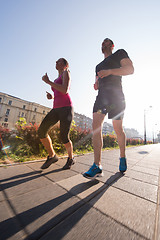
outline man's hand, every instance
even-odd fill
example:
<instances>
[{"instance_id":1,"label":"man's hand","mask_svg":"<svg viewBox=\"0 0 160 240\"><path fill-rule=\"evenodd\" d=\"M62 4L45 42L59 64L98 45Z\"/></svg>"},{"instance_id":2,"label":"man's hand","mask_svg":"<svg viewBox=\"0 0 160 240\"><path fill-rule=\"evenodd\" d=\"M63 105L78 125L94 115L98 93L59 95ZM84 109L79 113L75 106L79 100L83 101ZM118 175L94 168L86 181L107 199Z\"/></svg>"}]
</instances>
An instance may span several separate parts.
<instances>
[{"instance_id":1,"label":"man's hand","mask_svg":"<svg viewBox=\"0 0 160 240\"><path fill-rule=\"evenodd\" d=\"M98 72L98 76L99 78L103 78L108 76L111 75L111 69L107 69L109 70L102 70Z\"/></svg>"},{"instance_id":2,"label":"man's hand","mask_svg":"<svg viewBox=\"0 0 160 240\"><path fill-rule=\"evenodd\" d=\"M42 78L43 81L48 84L50 83L50 81L48 77L47 72Z\"/></svg>"},{"instance_id":3,"label":"man's hand","mask_svg":"<svg viewBox=\"0 0 160 240\"><path fill-rule=\"evenodd\" d=\"M94 85L94 89L97 90L98 90L99 86L99 84L97 80Z\"/></svg>"}]
</instances>

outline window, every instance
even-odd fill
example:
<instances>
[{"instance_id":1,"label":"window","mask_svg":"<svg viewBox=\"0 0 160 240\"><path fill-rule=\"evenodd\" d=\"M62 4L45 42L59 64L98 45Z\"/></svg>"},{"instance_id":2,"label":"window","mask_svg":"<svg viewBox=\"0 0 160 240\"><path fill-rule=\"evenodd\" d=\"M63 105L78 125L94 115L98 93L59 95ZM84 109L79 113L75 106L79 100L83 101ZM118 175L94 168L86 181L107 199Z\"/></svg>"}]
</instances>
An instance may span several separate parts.
<instances>
[{"instance_id":1,"label":"window","mask_svg":"<svg viewBox=\"0 0 160 240\"><path fill-rule=\"evenodd\" d=\"M36 113L37 109L37 108L35 108L34 110Z\"/></svg>"},{"instance_id":2,"label":"window","mask_svg":"<svg viewBox=\"0 0 160 240\"><path fill-rule=\"evenodd\" d=\"M10 100L9 99L8 105L12 105L12 101Z\"/></svg>"},{"instance_id":3,"label":"window","mask_svg":"<svg viewBox=\"0 0 160 240\"><path fill-rule=\"evenodd\" d=\"M23 105L23 109L26 109L26 105Z\"/></svg>"},{"instance_id":4,"label":"window","mask_svg":"<svg viewBox=\"0 0 160 240\"><path fill-rule=\"evenodd\" d=\"M6 118L5 117L4 122L8 122L8 118Z\"/></svg>"},{"instance_id":5,"label":"window","mask_svg":"<svg viewBox=\"0 0 160 240\"><path fill-rule=\"evenodd\" d=\"M0 96L0 104L2 102L2 98Z\"/></svg>"},{"instance_id":6,"label":"window","mask_svg":"<svg viewBox=\"0 0 160 240\"><path fill-rule=\"evenodd\" d=\"M24 117L24 112L22 112L21 117Z\"/></svg>"},{"instance_id":7,"label":"window","mask_svg":"<svg viewBox=\"0 0 160 240\"><path fill-rule=\"evenodd\" d=\"M6 128L8 127L8 124L6 123L2 123L2 126Z\"/></svg>"},{"instance_id":8,"label":"window","mask_svg":"<svg viewBox=\"0 0 160 240\"><path fill-rule=\"evenodd\" d=\"M10 112L10 109L7 109L6 114L6 116L8 116Z\"/></svg>"},{"instance_id":9,"label":"window","mask_svg":"<svg viewBox=\"0 0 160 240\"><path fill-rule=\"evenodd\" d=\"M45 114L45 110L43 110L43 114Z\"/></svg>"}]
</instances>

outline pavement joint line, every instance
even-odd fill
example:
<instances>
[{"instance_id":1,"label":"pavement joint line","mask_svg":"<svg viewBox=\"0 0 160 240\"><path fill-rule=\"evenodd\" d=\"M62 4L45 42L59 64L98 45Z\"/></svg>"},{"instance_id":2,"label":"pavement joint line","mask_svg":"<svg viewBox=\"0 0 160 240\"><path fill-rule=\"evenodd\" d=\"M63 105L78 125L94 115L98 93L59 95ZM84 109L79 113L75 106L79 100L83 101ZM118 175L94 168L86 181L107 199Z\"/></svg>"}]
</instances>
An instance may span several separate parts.
<instances>
[{"instance_id":1,"label":"pavement joint line","mask_svg":"<svg viewBox=\"0 0 160 240\"><path fill-rule=\"evenodd\" d=\"M148 182L137 179L133 177L125 176L124 174L124 177L131 179L133 179L137 181L145 183L150 185L157 186L157 185L152 183L148 183ZM128 168L128 170L131 170L135 172L139 172L144 174L152 176L156 176L157 178L157 175L149 174L151 173L146 173L139 171L132 170L131 168ZM76 170L70 169L72 171L79 174L81 174L83 173ZM115 172L108 170L103 170L104 172L115 173ZM89 166L87 164L79 163L78 161L79 164ZM55 164L59 166L61 165L57 163L56 163ZM103 183L103 181L99 180L99 181ZM28 166L30 168L33 170L35 169L32 169L32 168ZM49 180L51 179L49 178L48 178Z\"/></svg>"},{"instance_id":2,"label":"pavement joint line","mask_svg":"<svg viewBox=\"0 0 160 240\"><path fill-rule=\"evenodd\" d=\"M139 233L128 227L124 224L118 221L112 217L106 214L97 208L91 205L90 205L90 201L100 194L100 193L104 191L104 188L101 189L101 190L97 192L98 193L92 196L92 197L85 201L86 200L82 199L76 195L72 193L71 194L71 195L77 197L80 201L84 202L83 203L80 207L76 209L71 213L67 215L64 219L60 221L54 226L40 237L39 240L40 240L40 238L44 236L49 232L60 224L69 217L71 216L81 208L85 205L88 204L93 208L97 211L99 212L113 221L117 223L125 228L130 231L137 235L145 240L150 240ZM115 179L108 185L105 183L103 184L106 185L106 189L107 189L112 186L112 184L120 178L120 176ZM66 191L68 192L69 191L60 185L56 183L56 184L62 188ZM88 198L88 197L89 196L85 197Z\"/></svg>"},{"instance_id":3,"label":"pavement joint line","mask_svg":"<svg viewBox=\"0 0 160 240\"><path fill-rule=\"evenodd\" d=\"M136 171L137 172L145 174L152 176L156 176L157 178L157 175L149 173L143 172L144 171L135 170L131 168L127 169L129 170ZM154 170L155 170L155 169L154 168Z\"/></svg>"},{"instance_id":4,"label":"pavement joint line","mask_svg":"<svg viewBox=\"0 0 160 240\"><path fill-rule=\"evenodd\" d=\"M134 230L130 228L124 224L115 219L107 214L106 214L97 208L93 206L94 210L95 209L103 215L114 221L128 230L132 232L140 237L145 240L150 240L150 239L142 235Z\"/></svg>"},{"instance_id":5,"label":"pavement joint line","mask_svg":"<svg viewBox=\"0 0 160 240\"><path fill-rule=\"evenodd\" d=\"M127 193L131 195L135 196L146 201L150 202L154 204L156 204L154 201L147 199L136 194L132 193L128 191L115 186L112 186L112 187Z\"/></svg>"},{"instance_id":6,"label":"pavement joint line","mask_svg":"<svg viewBox=\"0 0 160 240\"><path fill-rule=\"evenodd\" d=\"M132 195L142 199L144 200L152 203L154 204L156 203L148 199L142 197L138 195L132 193L120 188L113 186L111 185L113 185L113 183L117 181L120 177L119 175L118 177L113 180L110 184L107 184L103 182L99 179L96 178L97 180L107 186L106 188L108 189L108 188L112 186L112 187L116 189L121 190L119 191L125 192ZM125 225L118 221L108 215L104 213L100 210L93 206L93 208L100 212L102 214L108 217L124 227L131 231L135 233L139 236L145 238L143 239L148 240L150 239L146 238L140 234L133 230L129 228ZM97 196L102 192L103 192L104 188L102 188L102 190L97 192L97 194L93 195L94 196L89 199L90 200L85 201L78 196L70 192L71 195L77 197L80 201L84 201L84 202L89 204L90 201ZM60 187L66 191L69 192L68 190L57 183L58 182L52 181L54 182L55 183ZM75 212L79 210L82 206L79 207L79 208L74 211L74 212L69 215L70 216ZM78 173L79 175L80 173L76 171L71 169L73 171ZM52 180L50 178L49 180L53 181ZM65 220L68 216L64 219ZM124 177L126 176L124 175L123 175ZM83 207L85 205L84 203Z\"/></svg>"},{"instance_id":7,"label":"pavement joint line","mask_svg":"<svg viewBox=\"0 0 160 240\"><path fill-rule=\"evenodd\" d=\"M62 222L66 220L66 218L70 217L71 216L76 212L87 204L91 205L91 208L93 208L97 211L121 225L123 226L130 231L141 237L146 240L148 240L148 238L142 235L124 224L120 222L108 215L102 212L98 209L90 204L90 201L100 194L105 190L105 185L107 190L110 187L116 188L122 191L126 192L144 200L147 201L154 203L157 215L156 214L155 219L154 238L151 240L158 240L158 232L160 229L160 225L158 226L160 220L160 216L158 214L159 209L160 205L160 168L159 171L159 176L155 175L138 171L133 170L129 168L128 170L131 170L136 172L140 172L144 174L158 177L159 179L157 194L157 203L151 201L142 197L136 195L120 188L118 187L113 186L113 183L116 182L119 177L117 177L108 184L104 183L99 178L98 181L104 184L104 187L98 191L94 194L94 190L91 194L91 198L86 197L86 201L85 201L75 194L74 194L66 189L55 181L49 178L44 174L43 176L47 178L47 179L55 184L56 184L67 192L69 192L71 196L73 196L79 199L82 204L76 205L77 208L69 213L63 218L55 225L50 228L50 230L47 230L46 233L43 233L43 236L52 229L53 229ZM16 216L16 217L18 224L19 224L19 221L18 217L16 215L16 211L14 212L12 208L12 203L8 197L6 192L3 189L4 200L9 208L9 211ZM27 164L27 167L35 171L35 170L30 163L33 163L28 161L29 162L21 163L19 164ZM27 230L28 229L23 228L19 225L21 227L19 229L25 232L25 234L29 234L28 233L24 231ZM78 171L70 169L72 171L78 173L76 174L80 174ZM88 164L81 163L77 161L79 163L83 165L87 165L88 167ZM132 178L128 176L124 176L132 179ZM45 160L39 160L39 162L43 161ZM115 172L108 171L108 172L115 173ZM41 174L39 171L39 176L41 176ZM138 162L142 162L142 159L139 161ZM41 236L37 238L40 239L42 236ZM136 180L140 181L141 180L135 179ZM59 164L55 164L58 165L59 167ZM106 171L108 170L103 170Z\"/></svg>"},{"instance_id":8,"label":"pavement joint line","mask_svg":"<svg viewBox=\"0 0 160 240\"><path fill-rule=\"evenodd\" d=\"M93 195L92 197L85 201L84 199L82 199L78 196L71 192L70 192L64 187L60 185L55 181L51 179L46 176L44 176L48 179L52 182L53 182L57 185L63 189L67 192L71 194L71 196L73 196L79 199L81 203L82 202L84 203L78 208L73 211L62 219L55 225L49 230L41 236L40 237L39 239L47 233L53 229L62 222L72 215L82 207L88 203L89 204L91 200L95 198L97 196L102 192L104 191L104 188L100 189L102 190L97 191L97 193L92 193ZM106 216L116 222L124 227L130 231L131 231L139 236L145 238L143 239L148 240L150 239L146 238L140 234L133 230L128 227L122 223L116 220L110 216L102 212L99 209L95 208L97 207L91 206L102 214ZM112 186L112 187L114 187L113 184L115 182L121 177L125 175L122 175L117 177L109 184L107 184L103 182L98 179L97 180L105 185L106 185L106 189L107 189ZM132 194L128 192L123 190L116 187L114 188L116 188L120 190L128 193L130 194ZM87 195L86 199L89 197ZM134 194L133 194L131 195L136 195ZM31 167L30 168L33 170ZM79 175L79 172L78 173Z\"/></svg>"},{"instance_id":9,"label":"pavement joint line","mask_svg":"<svg viewBox=\"0 0 160 240\"><path fill-rule=\"evenodd\" d=\"M69 213L55 224L54 226L50 227L51 228L41 234L38 238L37 240L39 240L43 237L49 232L60 224L64 221L69 217L71 216L82 207L87 204L86 203L85 201L84 203L82 199L81 202L83 202L81 206L78 208Z\"/></svg>"},{"instance_id":10,"label":"pavement joint line","mask_svg":"<svg viewBox=\"0 0 160 240\"><path fill-rule=\"evenodd\" d=\"M120 190L127 193L142 199L150 202L155 204L155 202L153 202L153 201L140 196L136 194L132 193L128 191L115 186L112 186L112 187ZM69 191L60 185L58 184L57 183L57 182L51 179L47 176L45 174L42 176L48 179L48 180L56 184L66 191ZM116 180L120 178L118 176L116 179L112 180L114 181L109 184L104 183L103 181L98 178L98 179L96 178L98 181L102 183L107 185L108 186L112 185L115 181L116 183ZM75 172L79 174L81 174L80 172L70 169L70 170ZM33 170L35 169L32 169L29 165L28 167ZM71 194L74 196L77 196L73 194ZM128 177L126 176L124 175L124 177ZM43 175L43 172L42 173Z\"/></svg>"},{"instance_id":11,"label":"pavement joint line","mask_svg":"<svg viewBox=\"0 0 160 240\"><path fill-rule=\"evenodd\" d=\"M159 170L159 180L158 184L157 199L156 213L155 216L155 224L154 233L153 240L158 240L159 238L158 233L160 233L160 215L159 217L160 209L160 167Z\"/></svg>"},{"instance_id":12,"label":"pavement joint line","mask_svg":"<svg viewBox=\"0 0 160 240\"><path fill-rule=\"evenodd\" d=\"M154 186L157 186L157 184L149 183L145 181L140 180L133 177L125 176L127 178L135 180L141 182Z\"/></svg>"}]
</instances>

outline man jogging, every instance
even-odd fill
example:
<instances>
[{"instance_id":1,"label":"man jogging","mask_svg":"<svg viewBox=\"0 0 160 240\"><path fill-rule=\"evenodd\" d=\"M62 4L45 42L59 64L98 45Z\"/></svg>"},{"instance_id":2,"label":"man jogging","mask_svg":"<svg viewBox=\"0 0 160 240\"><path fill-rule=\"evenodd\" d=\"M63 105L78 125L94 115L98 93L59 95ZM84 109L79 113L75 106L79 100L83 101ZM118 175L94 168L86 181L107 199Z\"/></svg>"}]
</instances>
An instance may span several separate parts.
<instances>
[{"instance_id":1,"label":"man jogging","mask_svg":"<svg viewBox=\"0 0 160 240\"><path fill-rule=\"evenodd\" d=\"M125 135L122 124L125 107L125 100L122 88L122 76L133 74L134 70L133 64L125 50L121 49L112 54L114 46L113 41L108 38L105 38L102 44L102 52L104 55L104 60L96 66L96 81L94 85L94 89L99 91L95 101L93 109L93 137L94 159L94 163L88 171L83 174L84 177L91 179L103 175L101 163L101 152L103 145L102 128L104 119L107 113L109 119L112 119L113 127L116 134L120 150L120 159L119 170L124 173L127 169L127 165L125 151L126 142Z\"/></svg>"}]
</instances>

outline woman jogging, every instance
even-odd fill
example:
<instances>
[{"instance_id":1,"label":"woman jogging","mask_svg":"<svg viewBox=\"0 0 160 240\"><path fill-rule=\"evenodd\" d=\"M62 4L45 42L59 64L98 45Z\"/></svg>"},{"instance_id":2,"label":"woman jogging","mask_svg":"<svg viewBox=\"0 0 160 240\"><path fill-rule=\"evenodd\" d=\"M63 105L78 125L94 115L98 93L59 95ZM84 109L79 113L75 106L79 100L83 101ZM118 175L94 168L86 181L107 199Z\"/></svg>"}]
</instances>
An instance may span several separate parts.
<instances>
[{"instance_id":1,"label":"woman jogging","mask_svg":"<svg viewBox=\"0 0 160 240\"><path fill-rule=\"evenodd\" d=\"M48 152L48 156L46 161L45 162L41 167L41 169L45 169L49 167L52 163L54 163L58 161L58 157L56 155L52 145L52 141L49 135L48 134L49 129L55 125L59 120L60 122L60 136L63 143L66 149L68 154L68 158L66 163L63 168L64 169L70 169L71 167L75 162L73 158L73 148L71 140L69 138L69 132L73 117L73 111L72 102L68 92L70 84L70 73L68 67L68 63L65 58L60 58L60 59L56 61L56 68L58 71L58 77L54 82L50 81L48 76L47 73L42 77L42 80L46 83L50 85L52 90L54 93L54 99L53 108L46 116L43 120L38 130L38 134L42 143L47 151ZM47 92L47 98L49 99L53 99L52 95L51 94Z\"/></svg>"}]
</instances>

